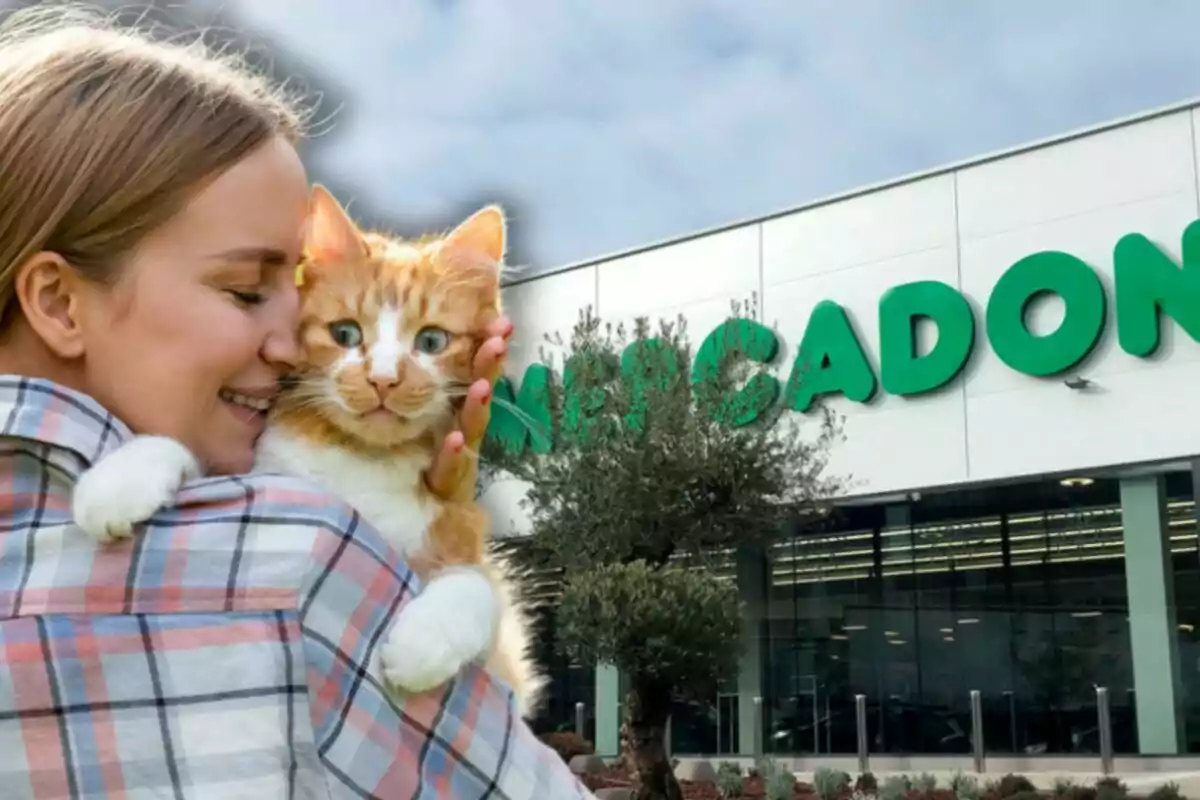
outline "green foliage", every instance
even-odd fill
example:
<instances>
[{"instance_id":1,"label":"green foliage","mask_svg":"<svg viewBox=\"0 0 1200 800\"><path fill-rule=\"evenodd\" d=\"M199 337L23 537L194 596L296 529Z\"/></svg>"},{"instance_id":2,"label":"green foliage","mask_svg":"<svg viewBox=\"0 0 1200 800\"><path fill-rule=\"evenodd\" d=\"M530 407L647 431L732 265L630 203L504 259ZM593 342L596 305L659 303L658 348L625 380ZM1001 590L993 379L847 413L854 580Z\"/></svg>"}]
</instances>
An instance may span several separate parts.
<instances>
[{"instance_id":1,"label":"green foliage","mask_svg":"<svg viewBox=\"0 0 1200 800\"><path fill-rule=\"evenodd\" d=\"M660 759L644 742L665 723L671 696L708 696L735 674L740 650L741 613L734 584L717 580L712 569L713 554L767 545L802 522L821 519L830 498L841 492L844 483L824 477L829 447L840 435L832 414L818 404L801 416L772 403L778 383L768 366L755 362L770 353L768 329L740 323L722 326L724 340L707 339L698 380L693 380L693 354L683 318L652 328L647 318L637 320L631 332L604 324L586 308L567 341L552 336L549 343L561 347L562 383L548 382L546 391L553 447L513 447L485 439L484 477L511 476L529 485L524 504L533 530L520 551L523 566L561 571L565 582L556 617L558 646L578 664L613 663L630 681L630 729L638 728L630 743L645 759ZM783 791L795 784L794 774L776 769L766 780L768 791Z\"/></svg>"},{"instance_id":2,"label":"green foliage","mask_svg":"<svg viewBox=\"0 0 1200 800\"><path fill-rule=\"evenodd\" d=\"M1052 790L1053 797L1059 800L1065 800L1068 798L1072 798L1075 792L1076 786L1073 780L1066 778L1057 778L1054 782Z\"/></svg>"},{"instance_id":3,"label":"green foliage","mask_svg":"<svg viewBox=\"0 0 1200 800\"><path fill-rule=\"evenodd\" d=\"M779 770L766 779L764 783L765 793L768 800L793 800L797 781L796 777L791 771Z\"/></svg>"},{"instance_id":4,"label":"green foliage","mask_svg":"<svg viewBox=\"0 0 1200 800\"><path fill-rule=\"evenodd\" d=\"M875 795L878 791L879 785L876 777L872 772L868 771L861 774L855 782L855 792L867 795Z\"/></svg>"},{"instance_id":5,"label":"green foliage","mask_svg":"<svg viewBox=\"0 0 1200 800\"><path fill-rule=\"evenodd\" d=\"M534 549L541 564L564 568L568 574L605 564L643 560L653 566L665 565L673 555L684 554L704 562L713 548L773 540L799 518L810 516L844 485L823 475L830 445L841 436L832 413L819 407L802 416L776 404L747 426L726 424L723 409L750 379L769 376L769 368L743 359L752 343L741 343L734 325L720 356L718 368L705 370L708 380L692 382L693 355L684 319L661 323L655 332L646 318L638 319L631 333L604 324L586 308L567 341L551 336L550 342L565 349L562 386L549 386L550 418L560 421L552 452L515 454L498 446L485 447L484 457L493 473L504 472L531 484L525 504L532 521Z\"/></svg>"},{"instance_id":6,"label":"green foliage","mask_svg":"<svg viewBox=\"0 0 1200 800\"><path fill-rule=\"evenodd\" d=\"M744 784L742 769L738 763L722 760L717 769L716 787L721 797L730 800L742 797Z\"/></svg>"},{"instance_id":7,"label":"green foliage","mask_svg":"<svg viewBox=\"0 0 1200 800\"><path fill-rule=\"evenodd\" d=\"M1147 800L1185 800L1177 783L1173 782L1169 782L1154 789L1149 795Z\"/></svg>"},{"instance_id":8,"label":"green foliage","mask_svg":"<svg viewBox=\"0 0 1200 800\"><path fill-rule=\"evenodd\" d=\"M1107 777L1097 780L1095 786L1097 800L1123 800L1129 796L1128 787L1116 777Z\"/></svg>"},{"instance_id":9,"label":"green foliage","mask_svg":"<svg viewBox=\"0 0 1200 800\"><path fill-rule=\"evenodd\" d=\"M759 756L750 770L751 776L760 778L766 781L772 776L780 772L782 769L776 760L769 756Z\"/></svg>"},{"instance_id":10,"label":"green foliage","mask_svg":"<svg viewBox=\"0 0 1200 800\"><path fill-rule=\"evenodd\" d=\"M880 788L878 796L880 800L905 800L907 794L911 787L909 779L903 775L893 775L886 778Z\"/></svg>"},{"instance_id":11,"label":"green foliage","mask_svg":"<svg viewBox=\"0 0 1200 800\"><path fill-rule=\"evenodd\" d=\"M983 797L983 792L978 780L973 776L968 775L958 772L952 778L950 784L950 788L957 800L979 800Z\"/></svg>"},{"instance_id":12,"label":"green foliage","mask_svg":"<svg viewBox=\"0 0 1200 800\"><path fill-rule=\"evenodd\" d=\"M814 774L814 789L817 796L821 800L834 800L846 792L850 785L850 776L842 771L826 767L819 767Z\"/></svg>"},{"instance_id":13,"label":"green foliage","mask_svg":"<svg viewBox=\"0 0 1200 800\"><path fill-rule=\"evenodd\" d=\"M927 796L931 795L937 788L937 780L935 776L927 772L920 775L916 782L916 788Z\"/></svg>"},{"instance_id":14,"label":"green foliage","mask_svg":"<svg viewBox=\"0 0 1200 800\"><path fill-rule=\"evenodd\" d=\"M751 773L763 780L766 798L770 800L792 800L797 782L795 775L789 770L785 769L774 759L765 756L758 758Z\"/></svg>"},{"instance_id":15,"label":"green foliage","mask_svg":"<svg viewBox=\"0 0 1200 800\"><path fill-rule=\"evenodd\" d=\"M1021 793L1030 792L1036 792L1036 788L1029 779L1021 775L1007 774L1000 781L996 789L998 795L1002 798L1012 798Z\"/></svg>"},{"instance_id":16,"label":"green foliage","mask_svg":"<svg viewBox=\"0 0 1200 800\"><path fill-rule=\"evenodd\" d=\"M653 569L645 561L601 566L573 577L565 588L558 607L558 635L568 656L581 663L611 663L641 680L670 684L682 694L704 694L737 669L740 610L736 587L701 573L675 568Z\"/></svg>"}]
</instances>

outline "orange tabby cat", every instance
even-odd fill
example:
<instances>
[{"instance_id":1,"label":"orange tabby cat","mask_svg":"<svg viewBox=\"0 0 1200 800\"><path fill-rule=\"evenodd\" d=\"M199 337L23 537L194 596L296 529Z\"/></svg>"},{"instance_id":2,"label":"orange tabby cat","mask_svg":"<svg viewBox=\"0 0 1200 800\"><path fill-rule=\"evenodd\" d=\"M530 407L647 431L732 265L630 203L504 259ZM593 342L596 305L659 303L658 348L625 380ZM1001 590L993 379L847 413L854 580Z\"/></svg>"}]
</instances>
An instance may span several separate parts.
<instances>
[{"instance_id":1,"label":"orange tabby cat","mask_svg":"<svg viewBox=\"0 0 1200 800\"><path fill-rule=\"evenodd\" d=\"M256 455L255 470L305 475L346 500L386 537L425 582L425 590L401 610L380 654L385 679L406 690L423 691L446 682L467 662L479 659L514 689L522 716L533 711L544 682L528 657L527 619L512 593L512 577L488 553L489 519L472 499L445 501L430 494L422 476L452 425L472 377L472 361L490 323L500 313L500 271L507 239L503 213L494 205L475 213L446 236L411 242L360 231L334 198L319 185L313 189L301 282L301 362L294 377L276 401ZM162 475L198 475L198 464L180 443L160 437L138 437L93 467L78 483L73 501L76 523L103 540L130 535L132 526L169 501L181 482L163 488ZM250 405L252 398L225 398Z\"/></svg>"}]
</instances>

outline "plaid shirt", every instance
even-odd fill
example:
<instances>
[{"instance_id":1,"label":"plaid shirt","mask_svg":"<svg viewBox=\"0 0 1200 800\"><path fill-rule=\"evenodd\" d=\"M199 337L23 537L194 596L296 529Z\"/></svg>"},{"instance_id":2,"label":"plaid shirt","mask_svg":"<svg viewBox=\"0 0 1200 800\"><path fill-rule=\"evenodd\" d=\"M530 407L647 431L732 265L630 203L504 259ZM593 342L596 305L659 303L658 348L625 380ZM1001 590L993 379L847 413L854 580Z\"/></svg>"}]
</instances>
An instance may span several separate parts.
<instances>
[{"instance_id":1,"label":"plaid shirt","mask_svg":"<svg viewBox=\"0 0 1200 800\"><path fill-rule=\"evenodd\" d=\"M175 507L161 512L131 542L100 547L70 523L70 493L79 473L131 435L128 429L92 400L45 381L0 375L0 728L0 797L4 800L67 798L458 798L565 800L591 796L515 714L510 690L478 669L468 669L447 689L395 701L379 680L376 651L396 613L416 592L414 578L377 535L345 504L296 478L265 475L211 478L187 485Z\"/></svg>"}]
</instances>

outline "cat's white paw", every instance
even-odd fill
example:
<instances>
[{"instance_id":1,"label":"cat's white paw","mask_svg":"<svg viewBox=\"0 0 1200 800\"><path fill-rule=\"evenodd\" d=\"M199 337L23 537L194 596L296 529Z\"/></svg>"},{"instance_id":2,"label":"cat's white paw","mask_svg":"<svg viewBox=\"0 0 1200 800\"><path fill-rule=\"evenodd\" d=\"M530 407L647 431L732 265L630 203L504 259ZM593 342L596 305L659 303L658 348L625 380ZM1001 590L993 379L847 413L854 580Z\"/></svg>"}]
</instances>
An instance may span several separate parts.
<instances>
[{"instance_id":1,"label":"cat's white paw","mask_svg":"<svg viewBox=\"0 0 1200 800\"><path fill-rule=\"evenodd\" d=\"M380 653L382 670L385 681L397 690L419 693L430 690L451 680L466 665L481 658L491 646L495 635L498 606L496 595L487 579L476 571L463 569L443 574L430 581L424 592L409 603L399 614Z\"/></svg>"},{"instance_id":2,"label":"cat's white paw","mask_svg":"<svg viewBox=\"0 0 1200 800\"><path fill-rule=\"evenodd\" d=\"M134 438L84 472L75 486L72 499L72 519L83 531L100 542L109 542L130 536L135 525L148 519L158 510L171 502L183 483L199 475L201 471L198 462L188 449L173 439L155 436L144 436Z\"/></svg>"}]
</instances>

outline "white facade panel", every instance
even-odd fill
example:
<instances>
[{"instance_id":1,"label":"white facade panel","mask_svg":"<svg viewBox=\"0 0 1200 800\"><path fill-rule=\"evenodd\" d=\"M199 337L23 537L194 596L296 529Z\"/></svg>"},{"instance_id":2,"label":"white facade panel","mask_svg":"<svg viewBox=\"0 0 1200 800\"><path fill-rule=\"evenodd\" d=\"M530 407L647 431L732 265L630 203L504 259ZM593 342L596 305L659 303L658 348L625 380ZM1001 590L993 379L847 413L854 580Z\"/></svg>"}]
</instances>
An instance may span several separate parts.
<instances>
[{"instance_id":1,"label":"white facade panel","mask_svg":"<svg viewBox=\"0 0 1200 800\"><path fill-rule=\"evenodd\" d=\"M940 175L808 209L763 222L763 286L772 286L813 276L890 260L894 258L955 245L955 219L953 175Z\"/></svg>"},{"instance_id":2,"label":"white facade panel","mask_svg":"<svg viewBox=\"0 0 1200 800\"><path fill-rule=\"evenodd\" d=\"M635 315L686 316L694 345L727 315L730 301L761 291L762 320L780 334L779 377L786 381L813 307L825 299L843 307L879 380L879 300L893 286L919 280L940 281L962 292L974 310L976 345L967 367L946 386L914 397L888 396L882 389L866 404L835 397L830 403L845 416L846 441L833 453L832 471L853 477L855 494L875 494L1184 457L1200 453L1195 397L1200 386L1200 345L1165 317L1162 346L1152 358L1131 357L1117 345L1112 249L1123 234L1141 233L1179 262L1182 232L1198 215L1196 109L1185 109L714 233L520 284L506 291L506 303L518 326L511 371L518 379L544 332L557 329L566 333L583 305L594 303L605 320L629 322ZM1107 323L1098 345L1086 360L1068 373L1093 382L1087 391L1068 389L1062 376L1033 379L1002 364L986 338L985 309L996 280L1017 260L1043 250L1065 251L1097 271L1107 296ZM1062 317L1061 301L1033 303L1026 317L1035 333L1051 332Z\"/></svg>"},{"instance_id":3,"label":"white facade panel","mask_svg":"<svg viewBox=\"0 0 1200 800\"><path fill-rule=\"evenodd\" d=\"M666 247L644 251L599 264L597 281L600 314L607 321L628 323L638 316L648 316L653 324L657 318L671 318L680 312L689 318L689 331L702 337L713 326L728 316L730 301L747 299L759 290L759 237L757 225L753 225L700 237ZM717 317L713 322L690 318L691 309L715 309Z\"/></svg>"},{"instance_id":4,"label":"white facade panel","mask_svg":"<svg viewBox=\"0 0 1200 800\"><path fill-rule=\"evenodd\" d=\"M528 365L541 362L538 349L545 346L544 336L560 332L565 342L578 318L581 310L589 306L596 308L596 267L586 267L507 287L502 294L503 310L514 323L514 335L511 341L506 372L518 380Z\"/></svg>"},{"instance_id":5,"label":"white facade panel","mask_svg":"<svg viewBox=\"0 0 1200 800\"><path fill-rule=\"evenodd\" d=\"M958 171L958 212L960 236L964 241L1026 228L1033 228L1055 220L1189 190L1196 193L1190 113L1177 113L972 166Z\"/></svg>"}]
</instances>

